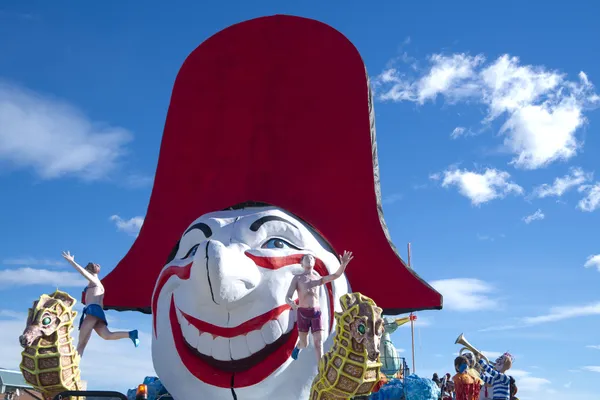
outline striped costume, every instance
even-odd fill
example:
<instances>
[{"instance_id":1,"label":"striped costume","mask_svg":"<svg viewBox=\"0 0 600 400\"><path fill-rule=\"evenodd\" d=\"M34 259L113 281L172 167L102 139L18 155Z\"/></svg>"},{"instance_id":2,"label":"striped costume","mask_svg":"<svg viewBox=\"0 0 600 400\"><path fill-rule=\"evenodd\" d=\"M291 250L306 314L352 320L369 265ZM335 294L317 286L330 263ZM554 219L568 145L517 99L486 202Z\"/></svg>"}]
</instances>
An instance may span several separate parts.
<instances>
[{"instance_id":1,"label":"striped costume","mask_svg":"<svg viewBox=\"0 0 600 400\"><path fill-rule=\"evenodd\" d=\"M483 369L487 373L486 375L482 374L481 377L485 383L492 385L493 400L510 400L510 379L508 375L499 372L493 368L483 360L481 358L479 362Z\"/></svg>"}]
</instances>

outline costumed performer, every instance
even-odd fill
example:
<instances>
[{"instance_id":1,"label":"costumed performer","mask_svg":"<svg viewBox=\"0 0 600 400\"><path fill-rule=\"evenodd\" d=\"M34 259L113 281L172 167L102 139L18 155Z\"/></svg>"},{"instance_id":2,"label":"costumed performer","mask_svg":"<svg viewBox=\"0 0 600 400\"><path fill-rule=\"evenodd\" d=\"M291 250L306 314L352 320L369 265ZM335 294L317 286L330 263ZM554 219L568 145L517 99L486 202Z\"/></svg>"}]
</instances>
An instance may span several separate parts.
<instances>
[{"instance_id":1,"label":"costumed performer","mask_svg":"<svg viewBox=\"0 0 600 400\"><path fill-rule=\"evenodd\" d=\"M508 353L505 353L496 360L493 367L488 364L485 360L481 359L480 358L479 363L483 368L483 370L487 375L482 374L482 378L486 384L492 385L492 400L510 400L510 377L504 373L512 367L513 361L513 356Z\"/></svg>"},{"instance_id":2,"label":"costumed performer","mask_svg":"<svg viewBox=\"0 0 600 400\"><path fill-rule=\"evenodd\" d=\"M310 254L304 255L301 260L301 266L304 268L302 273L294 276L291 283L286 296L286 303L290 305L297 313L297 322L299 342L292 352L292 358L296 360L300 351L308 346L308 332L312 332L317 360L318 363L323 355L323 349L322 326L319 294L318 287L341 277L352 258L352 252L345 251L341 259L341 265L335 273L323 277L314 271L315 261L315 257ZM298 294L298 305L291 299L296 291Z\"/></svg>"},{"instance_id":3,"label":"costumed performer","mask_svg":"<svg viewBox=\"0 0 600 400\"><path fill-rule=\"evenodd\" d=\"M460 356L455 359L454 363L457 374L452 379L454 383L456 396L456 400L479 400L479 396L481 387L481 380L473 377L469 372L469 362L467 358L463 356Z\"/></svg>"},{"instance_id":4,"label":"costumed performer","mask_svg":"<svg viewBox=\"0 0 600 400\"><path fill-rule=\"evenodd\" d=\"M85 268L76 263L73 255L68 251L61 254L82 276L88 280L88 286L84 289L85 297L85 306L82 313L79 325L79 338L77 348L79 355L82 356L85 348L91 336L93 329L103 340L115 340L128 338L133 341L135 347L139 347L138 330L133 330L128 332L124 331L112 332L107 328L108 323L103 308L103 300L105 292L104 288L98 276L100 269L99 265L91 262L87 264Z\"/></svg>"}]
</instances>

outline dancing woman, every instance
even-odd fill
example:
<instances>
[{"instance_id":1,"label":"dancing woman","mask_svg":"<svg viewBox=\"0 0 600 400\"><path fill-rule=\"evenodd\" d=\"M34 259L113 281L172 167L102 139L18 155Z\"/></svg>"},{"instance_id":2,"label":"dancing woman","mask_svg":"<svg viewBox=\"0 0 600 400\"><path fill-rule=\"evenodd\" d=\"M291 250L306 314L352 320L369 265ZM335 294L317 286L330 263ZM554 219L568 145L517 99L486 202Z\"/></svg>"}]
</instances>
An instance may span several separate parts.
<instances>
[{"instance_id":1,"label":"dancing woman","mask_svg":"<svg viewBox=\"0 0 600 400\"><path fill-rule=\"evenodd\" d=\"M105 316L103 309L104 288L98 276L100 269L99 265L91 262L87 264L85 268L76 263L72 254L68 251L61 254L81 275L87 279L89 285L84 289L85 295L85 306L83 310L79 325L79 338L77 350L81 357L94 329L103 340L115 340L128 338L133 341L135 347L139 347L138 331L134 330L127 332L123 331L115 332L111 332L107 327L108 323Z\"/></svg>"}]
</instances>

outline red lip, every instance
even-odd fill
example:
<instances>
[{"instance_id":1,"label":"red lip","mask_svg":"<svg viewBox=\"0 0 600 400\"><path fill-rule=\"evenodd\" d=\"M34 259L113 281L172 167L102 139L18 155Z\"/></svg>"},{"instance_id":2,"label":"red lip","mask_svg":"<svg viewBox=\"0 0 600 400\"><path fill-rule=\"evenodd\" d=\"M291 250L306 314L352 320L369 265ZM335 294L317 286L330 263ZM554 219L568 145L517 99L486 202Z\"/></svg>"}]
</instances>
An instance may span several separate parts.
<instances>
[{"instance_id":1,"label":"red lip","mask_svg":"<svg viewBox=\"0 0 600 400\"><path fill-rule=\"evenodd\" d=\"M292 308L288 304L282 305L263 314L253 318L235 327L221 327L207 323L187 314L178 308L179 310L187 321L201 332L209 333L215 336L230 338L246 334L252 331L259 329L271 320L277 319L282 313Z\"/></svg>"}]
</instances>

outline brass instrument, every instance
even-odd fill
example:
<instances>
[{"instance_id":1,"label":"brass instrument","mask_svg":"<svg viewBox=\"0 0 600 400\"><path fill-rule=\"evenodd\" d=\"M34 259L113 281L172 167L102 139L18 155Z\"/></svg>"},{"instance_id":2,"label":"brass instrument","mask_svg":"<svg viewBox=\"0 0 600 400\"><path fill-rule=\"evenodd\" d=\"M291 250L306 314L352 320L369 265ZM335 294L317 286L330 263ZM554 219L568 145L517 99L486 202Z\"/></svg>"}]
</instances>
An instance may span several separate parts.
<instances>
[{"instance_id":1,"label":"brass instrument","mask_svg":"<svg viewBox=\"0 0 600 400\"><path fill-rule=\"evenodd\" d=\"M476 359L477 362L479 360L477 359L482 359L486 361L489 365L489 361L487 357L476 348L472 345L467 340L462 333L461 333L459 337L456 339L455 344L459 344L465 346L460 350L459 355L462 355L465 351L469 351L473 353Z\"/></svg>"}]
</instances>

